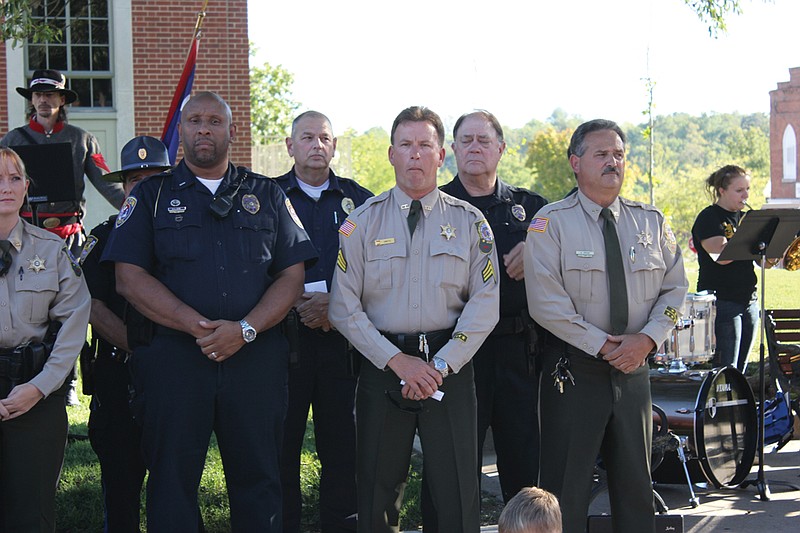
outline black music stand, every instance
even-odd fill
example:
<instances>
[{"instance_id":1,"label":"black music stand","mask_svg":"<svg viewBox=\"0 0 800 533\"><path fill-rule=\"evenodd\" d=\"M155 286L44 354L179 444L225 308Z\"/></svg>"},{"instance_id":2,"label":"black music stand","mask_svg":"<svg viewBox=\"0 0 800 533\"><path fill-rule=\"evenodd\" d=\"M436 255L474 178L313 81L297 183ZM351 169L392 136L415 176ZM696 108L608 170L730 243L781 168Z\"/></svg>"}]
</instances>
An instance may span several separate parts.
<instances>
[{"instance_id":1,"label":"black music stand","mask_svg":"<svg viewBox=\"0 0 800 533\"><path fill-rule=\"evenodd\" d=\"M782 258L787 248L800 228L800 209L765 209L749 211L742 220L734 235L724 248L718 259L722 261L731 260L757 261L761 268L760 329L759 364L759 381L758 458L759 462L758 473L756 480L748 479L741 484L742 488L752 485L756 485L761 501L768 501L770 497L769 486L764 474L764 448L765 346L764 339L766 323L765 310L765 266L767 258ZM786 485L796 490L800 488L792 485L775 482L775 484Z\"/></svg>"},{"instance_id":2,"label":"black music stand","mask_svg":"<svg viewBox=\"0 0 800 533\"><path fill-rule=\"evenodd\" d=\"M71 143L53 143L49 144L38 144L10 146L20 157L23 161L28 175L32 180L28 190L28 203L31 207L33 225L40 226L38 219L38 206L43 203L67 201L80 201L80 197L73 173L73 159Z\"/></svg>"}]
</instances>

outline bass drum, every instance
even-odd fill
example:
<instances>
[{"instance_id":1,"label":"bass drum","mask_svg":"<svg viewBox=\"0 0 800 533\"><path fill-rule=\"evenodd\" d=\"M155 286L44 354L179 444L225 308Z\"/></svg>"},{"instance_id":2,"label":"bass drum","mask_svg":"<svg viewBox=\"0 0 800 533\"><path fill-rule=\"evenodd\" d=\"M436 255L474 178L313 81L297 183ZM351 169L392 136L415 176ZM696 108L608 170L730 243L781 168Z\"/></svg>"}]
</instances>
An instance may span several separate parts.
<instances>
[{"instance_id":1,"label":"bass drum","mask_svg":"<svg viewBox=\"0 0 800 533\"><path fill-rule=\"evenodd\" d=\"M651 371L652 402L666 413L670 431L679 436L687 437L688 456L690 471L693 462L698 463L703 477L718 488L731 488L740 485L750 472L756 453L758 432L756 404L752 390L742 373L730 366L707 371L667 374L657 371ZM667 483L680 483L686 480L676 453L670 452L662 464L653 474L653 480Z\"/></svg>"}]
</instances>

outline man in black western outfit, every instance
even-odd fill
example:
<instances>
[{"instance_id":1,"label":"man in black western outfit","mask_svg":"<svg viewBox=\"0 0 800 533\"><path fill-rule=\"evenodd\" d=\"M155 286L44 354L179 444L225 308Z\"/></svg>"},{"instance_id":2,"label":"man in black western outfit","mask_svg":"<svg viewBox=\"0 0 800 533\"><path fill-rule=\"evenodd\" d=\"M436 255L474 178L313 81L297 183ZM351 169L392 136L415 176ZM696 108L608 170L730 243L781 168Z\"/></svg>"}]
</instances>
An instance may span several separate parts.
<instances>
[{"instance_id":1,"label":"man in black western outfit","mask_svg":"<svg viewBox=\"0 0 800 533\"><path fill-rule=\"evenodd\" d=\"M469 202L483 212L493 231L499 258L503 264L500 270L500 321L473 358L478 406L478 447L480 459L487 430L491 426L503 499L506 503L523 488L535 485L538 479L538 421L536 408L538 392L534 355L536 336L534 324L529 315L524 290L523 250L528 224L537 211L548 202L543 197L529 190L504 183L497 175L497 167L506 147L501 126L496 117L487 111L480 110L465 114L455 123L453 148L458 170L457 176L441 190Z\"/></svg>"},{"instance_id":2,"label":"man in black western outfit","mask_svg":"<svg viewBox=\"0 0 800 533\"><path fill-rule=\"evenodd\" d=\"M288 408L285 422L281 466L283 497L283 525L285 533L299 533L301 512L300 458L309 410L313 406L315 443L321 466L319 504L322 533L336 533L356 530L356 496L355 475L356 447L354 404L356 380L352 357L348 342L340 333L332 329L328 320L328 298L338 251L338 228L352 211L373 194L350 179L337 176L330 167L337 141L328 118L317 111L308 111L295 118L286 146L295 163L290 171L276 180L289 198L320 256L319 261L305 272L305 292L296 302L284 327L293 329L289 336L296 336L298 345L290 358Z\"/></svg>"},{"instance_id":3,"label":"man in black western outfit","mask_svg":"<svg viewBox=\"0 0 800 533\"><path fill-rule=\"evenodd\" d=\"M653 206L619 197L625 171L625 135L614 121L594 120L578 126L572 137L567 155L579 188L577 193L542 208L530 224L524 252L525 281L529 308L534 319L547 330L542 360L539 407L541 438L540 486L559 497L565 533L584 533L586 526L593 471L599 453L607 470L614 533L652 533L655 529L650 467L652 419L648 356L670 333L680 312L688 286L681 253L665 216Z\"/></svg>"},{"instance_id":4,"label":"man in black western outfit","mask_svg":"<svg viewBox=\"0 0 800 533\"><path fill-rule=\"evenodd\" d=\"M229 163L228 152L236 131L228 104L216 93L202 92L189 99L183 110L179 129L185 156L173 171L142 182L123 205L103 259L116 262L117 290L140 312L154 322L150 343L135 348L133 360L134 414L143 421L143 451L149 474L147 489L147 519L149 532L198 531L197 493L212 430L216 435L224 465L231 512L231 532L282 531L279 455L286 406L287 342L276 327L303 291L304 262L317 256L288 199L275 182Z\"/></svg>"},{"instance_id":5,"label":"man in black western outfit","mask_svg":"<svg viewBox=\"0 0 800 533\"><path fill-rule=\"evenodd\" d=\"M146 470L141 453L141 430L131 416L128 401L130 381L129 359L132 352L124 322L127 302L117 293L113 264L99 262L118 215L114 215L93 229L84 244L80 259L92 297L92 307L90 321L92 328L92 341L90 350L81 355L84 390L93 395L89 420L89 436L91 444L99 459L105 509L103 530L113 532L139 532L140 516L140 494ZM106 174L103 178L110 182L121 182L127 198L136 184L148 177L170 168L168 153L161 141L153 137L141 136L133 139L124 146L121 153L121 170Z\"/></svg>"},{"instance_id":6,"label":"man in black western outfit","mask_svg":"<svg viewBox=\"0 0 800 533\"><path fill-rule=\"evenodd\" d=\"M480 529L475 390L471 358L498 321L499 293L496 272L497 256L491 229L479 210L436 189L436 173L445 160L444 129L439 116L425 107L410 107L400 113L393 123L389 159L395 170L397 186L354 209L340 229L340 246L329 308L330 321L365 357L359 375L356 403L358 450L357 462L359 531L363 533L399 532L399 517L415 433L419 431L425 472L441 530L450 533L476 533Z\"/></svg>"}]
</instances>

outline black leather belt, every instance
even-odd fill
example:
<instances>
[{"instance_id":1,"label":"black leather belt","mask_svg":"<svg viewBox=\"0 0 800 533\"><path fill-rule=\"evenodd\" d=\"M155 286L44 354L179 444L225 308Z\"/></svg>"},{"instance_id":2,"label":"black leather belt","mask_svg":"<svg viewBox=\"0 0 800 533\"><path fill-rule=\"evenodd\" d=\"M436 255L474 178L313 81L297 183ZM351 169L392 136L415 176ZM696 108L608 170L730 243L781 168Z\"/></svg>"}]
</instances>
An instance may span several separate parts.
<instances>
[{"instance_id":1,"label":"black leather belt","mask_svg":"<svg viewBox=\"0 0 800 533\"><path fill-rule=\"evenodd\" d=\"M549 333L547 335L544 345L544 352L553 352L569 356L580 356L598 360L598 357L579 349L568 343Z\"/></svg>"},{"instance_id":2,"label":"black leather belt","mask_svg":"<svg viewBox=\"0 0 800 533\"><path fill-rule=\"evenodd\" d=\"M410 355L414 355L425 358L424 343L427 342L428 348L428 357L432 357L437 352L452 338L453 328L443 330L438 330L430 332L391 334L393 333L381 332L389 341L404 353Z\"/></svg>"}]
</instances>

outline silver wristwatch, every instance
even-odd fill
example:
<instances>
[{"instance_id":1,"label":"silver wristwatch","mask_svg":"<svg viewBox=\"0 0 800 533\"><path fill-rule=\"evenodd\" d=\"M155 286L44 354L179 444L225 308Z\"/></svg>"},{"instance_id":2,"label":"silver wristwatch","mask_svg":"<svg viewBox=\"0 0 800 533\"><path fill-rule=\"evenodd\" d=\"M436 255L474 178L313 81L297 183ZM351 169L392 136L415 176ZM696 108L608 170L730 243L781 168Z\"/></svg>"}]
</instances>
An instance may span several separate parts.
<instances>
[{"instance_id":1,"label":"silver wristwatch","mask_svg":"<svg viewBox=\"0 0 800 533\"><path fill-rule=\"evenodd\" d=\"M243 319L239 321L239 323L242 329L242 335L245 342L249 343L255 340L257 335L257 331L245 320Z\"/></svg>"},{"instance_id":2,"label":"silver wristwatch","mask_svg":"<svg viewBox=\"0 0 800 533\"><path fill-rule=\"evenodd\" d=\"M450 371L449 367L447 363L444 359L435 356L432 360L434 365L435 370L441 374L442 378L446 378L449 375Z\"/></svg>"}]
</instances>

